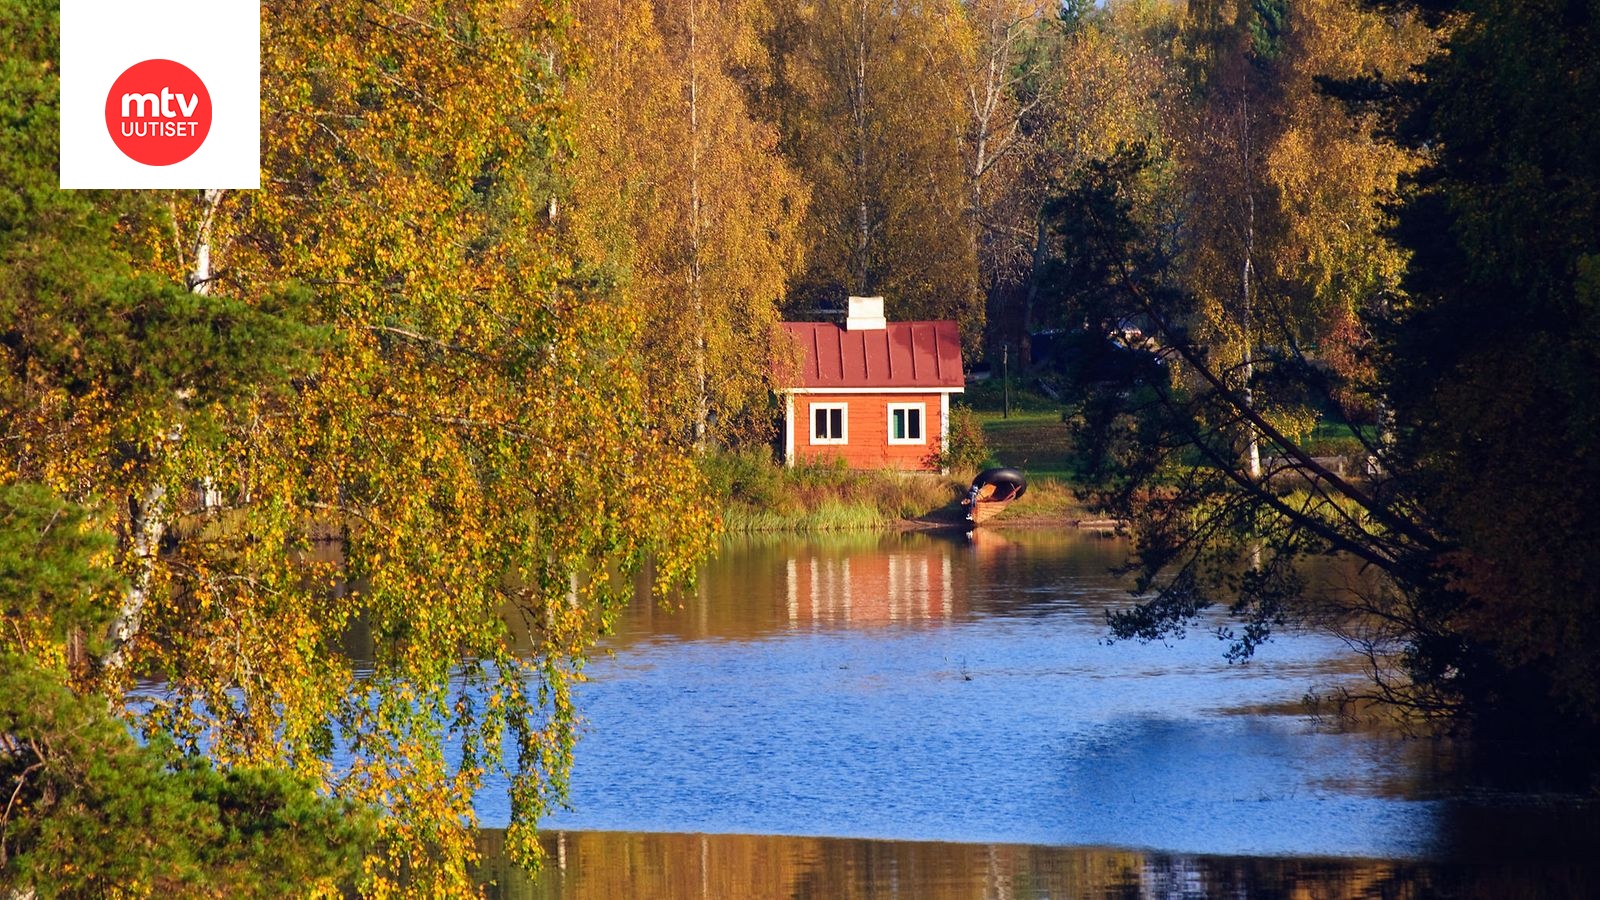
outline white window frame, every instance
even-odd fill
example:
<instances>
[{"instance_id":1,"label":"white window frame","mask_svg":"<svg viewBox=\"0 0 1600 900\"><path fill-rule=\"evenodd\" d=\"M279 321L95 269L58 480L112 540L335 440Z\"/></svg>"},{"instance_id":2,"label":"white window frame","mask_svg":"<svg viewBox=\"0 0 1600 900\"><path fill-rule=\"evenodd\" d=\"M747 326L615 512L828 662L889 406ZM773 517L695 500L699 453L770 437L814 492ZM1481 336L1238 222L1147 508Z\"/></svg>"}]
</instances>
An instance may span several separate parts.
<instances>
[{"instance_id":1,"label":"white window frame","mask_svg":"<svg viewBox=\"0 0 1600 900\"><path fill-rule=\"evenodd\" d=\"M808 408L808 431L810 445L848 445L849 419L849 404L845 402L812 402ZM815 426L817 410L840 410L840 437L836 438L817 437Z\"/></svg>"},{"instance_id":2,"label":"white window frame","mask_svg":"<svg viewBox=\"0 0 1600 900\"><path fill-rule=\"evenodd\" d=\"M928 429L926 403L887 403L886 418L886 433L888 437L887 442L891 445L923 445L927 444ZM894 438L894 416L897 411L911 411L917 411L918 436L914 438Z\"/></svg>"}]
</instances>

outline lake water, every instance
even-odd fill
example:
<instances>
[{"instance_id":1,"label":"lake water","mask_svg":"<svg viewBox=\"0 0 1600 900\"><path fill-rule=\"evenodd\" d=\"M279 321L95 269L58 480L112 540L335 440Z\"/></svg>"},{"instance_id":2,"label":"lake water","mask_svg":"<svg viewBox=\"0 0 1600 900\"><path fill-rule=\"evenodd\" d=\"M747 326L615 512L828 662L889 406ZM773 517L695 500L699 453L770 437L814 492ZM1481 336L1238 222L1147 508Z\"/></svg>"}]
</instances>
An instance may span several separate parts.
<instances>
[{"instance_id":1,"label":"lake water","mask_svg":"<svg viewBox=\"0 0 1600 900\"><path fill-rule=\"evenodd\" d=\"M1298 702L1306 692L1361 678L1345 646L1318 634L1282 634L1245 666L1226 663L1223 644L1202 631L1170 644L1105 643L1105 612L1130 601L1111 571L1127 549L1117 540L1076 532L1000 531L969 538L921 534L730 544L705 571L700 590L673 610L640 603L627 611L578 698L588 722L576 756L569 807L543 822L549 864L533 881L494 855L497 834L485 832L490 895L508 897L894 897L1591 895L1600 847L1594 804L1580 795L1480 786L1456 773L1448 747L1373 731L1342 731L1304 716ZM490 829L507 821L502 789L490 784L480 799L481 821Z\"/></svg>"}]
</instances>

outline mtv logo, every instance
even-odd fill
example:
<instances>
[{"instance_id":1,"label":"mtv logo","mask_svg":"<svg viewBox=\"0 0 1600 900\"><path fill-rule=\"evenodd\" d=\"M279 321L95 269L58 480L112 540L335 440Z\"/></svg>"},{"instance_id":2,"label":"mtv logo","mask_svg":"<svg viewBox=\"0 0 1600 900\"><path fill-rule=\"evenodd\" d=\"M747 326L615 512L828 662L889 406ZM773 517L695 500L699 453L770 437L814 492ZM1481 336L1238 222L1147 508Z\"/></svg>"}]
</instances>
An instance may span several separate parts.
<instances>
[{"instance_id":1,"label":"mtv logo","mask_svg":"<svg viewBox=\"0 0 1600 900\"><path fill-rule=\"evenodd\" d=\"M61 188L252 189L260 187L260 0L61 0L61 116L60 183Z\"/></svg>"}]
</instances>

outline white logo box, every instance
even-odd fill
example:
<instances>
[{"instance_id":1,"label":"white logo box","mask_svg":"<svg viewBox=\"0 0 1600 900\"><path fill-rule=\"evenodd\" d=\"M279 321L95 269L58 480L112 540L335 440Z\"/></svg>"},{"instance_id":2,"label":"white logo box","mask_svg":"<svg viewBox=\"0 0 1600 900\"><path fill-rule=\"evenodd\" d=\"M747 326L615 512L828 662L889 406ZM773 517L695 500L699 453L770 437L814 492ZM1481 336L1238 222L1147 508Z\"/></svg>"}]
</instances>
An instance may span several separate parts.
<instances>
[{"instance_id":1,"label":"white logo box","mask_svg":"<svg viewBox=\"0 0 1600 900\"><path fill-rule=\"evenodd\" d=\"M60 187L70 189L255 189L260 187L260 0L61 0L61 62ZM171 59L193 70L204 83L212 102L212 124L203 144L187 159L165 166L144 165L126 156L113 140L106 123L105 107L112 85L130 66L149 59Z\"/></svg>"}]
</instances>

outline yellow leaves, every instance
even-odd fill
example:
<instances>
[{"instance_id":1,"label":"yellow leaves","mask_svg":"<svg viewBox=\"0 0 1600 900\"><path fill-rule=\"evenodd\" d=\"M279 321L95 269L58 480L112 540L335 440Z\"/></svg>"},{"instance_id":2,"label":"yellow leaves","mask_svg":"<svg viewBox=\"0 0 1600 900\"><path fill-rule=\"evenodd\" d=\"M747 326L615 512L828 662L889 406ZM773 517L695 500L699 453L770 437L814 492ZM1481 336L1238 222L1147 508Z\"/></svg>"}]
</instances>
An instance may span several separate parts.
<instances>
[{"instance_id":1,"label":"yellow leaves","mask_svg":"<svg viewBox=\"0 0 1600 900\"><path fill-rule=\"evenodd\" d=\"M562 73L541 71L549 50L564 50L557 3L386 4L289 1L263 22L264 188L221 206L212 244L221 275L211 295L267 306L291 283L311 293L304 316L333 330L332 350L282 394L186 412L205 426L176 433L163 410L130 416L99 387L28 386L13 452L60 492L103 500L111 522L128 529L127 498L164 485L170 529L156 556L118 555L127 572L149 571L149 591L130 671L161 686L140 710L141 725L227 763L277 764L321 779L330 791L386 806L386 840L368 861L368 891L376 896L470 893L472 798L512 744L519 833L563 788L575 721L570 688L591 645L651 559L658 581L687 578L713 535L699 524L697 472L651 424L646 369L634 339L666 311L597 292L545 219L554 145L564 142ZM707 244L707 295L731 319L769 317L787 270L781 204L742 196L769 183L773 136L737 120L739 161L705 155L707 185L738 199L714 214L747 227L738 246ZM130 224L127 251L148 274L175 282L189 270L185 236L198 225L199 206L180 193L156 228ZM501 615L510 597L530 621L518 660ZM65 650L24 629L19 641L38 657L62 660ZM201 506L199 484L215 489L221 508ZM752 353L738 363L759 372L765 364Z\"/></svg>"},{"instance_id":2,"label":"yellow leaves","mask_svg":"<svg viewBox=\"0 0 1600 900\"><path fill-rule=\"evenodd\" d=\"M1373 133L1374 123L1325 93L1320 81L1403 71L1426 55L1432 39L1406 16L1391 16L1337 0L1310 0L1289 5L1277 54L1269 59L1248 57L1242 30L1207 32L1205 22L1187 22L1193 43L1210 46L1213 57L1195 63L1206 71L1185 115L1173 118L1176 156L1189 201L1186 281L1201 303L1198 311L1221 342L1240 346L1259 337L1244 335L1270 315L1287 324L1301 343L1320 348L1352 310L1395 287L1405 258L1386 236L1386 208L1401 178L1417 164L1413 155ZM1250 287L1243 282L1247 259Z\"/></svg>"},{"instance_id":3,"label":"yellow leaves","mask_svg":"<svg viewBox=\"0 0 1600 900\"><path fill-rule=\"evenodd\" d=\"M626 305L615 311L649 365L644 371L653 417L674 436L687 438L705 411L726 426L744 409L763 403L768 388L764 323L777 320L777 305L799 260L797 231L805 196L798 177L776 152L776 134L754 116L733 69L754 44L759 4L702 2L691 22L687 4L578 4L579 34L596 63L574 92L578 118L572 192L562 222L578 255L616 270ZM758 70L740 70L741 77L760 78Z\"/></svg>"},{"instance_id":4,"label":"yellow leaves","mask_svg":"<svg viewBox=\"0 0 1600 900\"><path fill-rule=\"evenodd\" d=\"M1280 278L1309 286L1331 327L1349 309L1378 290L1393 289L1404 263L1403 253L1382 235L1389 220L1384 208L1396 191L1400 179L1417 165L1416 156L1372 134L1374 124L1322 93L1316 79L1364 77L1375 73L1400 74L1425 58L1433 43L1424 29L1404 16L1383 15L1333 0L1315 0L1296 8L1291 35L1292 66L1282 74L1283 124L1275 139L1265 148L1266 178L1278 191L1285 211L1286 243L1272 261Z\"/></svg>"},{"instance_id":5,"label":"yellow leaves","mask_svg":"<svg viewBox=\"0 0 1600 900\"><path fill-rule=\"evenodd\" d=\"M807 300L831 299L846 293L884 293L893 319L953 318L962 320L969 334L981 325L983 312L977 301L977 252L963 212L969 207L962 137L970 123L965 101L951 85L959 82L961 58L951 25L963 16L961 4L819 4L802 11L779 3L767 47L782 63L772 95L787 154L813 186L803 233L808 267L795 292Z\"/></svg>"},{"instance_id":6,"label":"yellow leaves","mask_svg":"<svg viewBox=\"0 0 1600 900\"><path fill-rule=\"evenodd\" d=\"M1166 127L1174 92L1172 68L1135 35L1091 24L1078 29L1066 43L1060 65L1069 76L1061 80L1056 101L1057 126L1054 138L1064 150L1063 164L1069 170L1112 155L1122 145L1159 142Z\"/></svg>"}]
</instances>

